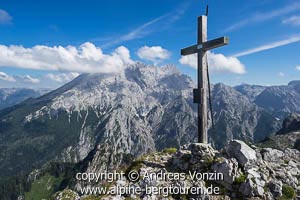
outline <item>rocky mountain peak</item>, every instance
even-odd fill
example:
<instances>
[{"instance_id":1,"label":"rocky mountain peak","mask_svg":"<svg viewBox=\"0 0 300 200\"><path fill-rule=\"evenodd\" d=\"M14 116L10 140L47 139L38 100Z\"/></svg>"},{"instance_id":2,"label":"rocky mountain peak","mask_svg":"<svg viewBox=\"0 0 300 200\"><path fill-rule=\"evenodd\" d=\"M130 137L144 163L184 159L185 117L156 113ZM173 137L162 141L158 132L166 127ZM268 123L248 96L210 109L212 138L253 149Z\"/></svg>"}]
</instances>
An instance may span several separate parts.
<instances>
[{"instance_id":1,"label":"rocky mountain peak","mask_svg":"<svg viewBox=\"0 0 300 200\"><path fill-rule=\"evenodd\" d=\"M287 84L290 86L299 86L300 85L300 81L298 80L293 80L295 81L291 81Z\"/></svg>"},{"instance_id":2,"label":"rocky mountain peak","mask_svg":"<svg viewBox=\"0 0 300 200\"><path fill-rule=\"evenodd\" d=\"M295 89L299 94L300 92L300 81L298 80L294 80L296 81L292 81L288 83L288 86L293 87L294 91Z\"/></svg>"},{"instance_id":3,"label":"rocky mountain peak","mask_svg":"<svg viewBox=\"0 0 300 200\"><path fill-rule=\"evenodd\" d=\"M254 101L257 96L267 88L266 86L255 85L243 84L242 85L236 86L234 88L241 93L245 95L252 101Z\"/></svg>"}]
</instances>

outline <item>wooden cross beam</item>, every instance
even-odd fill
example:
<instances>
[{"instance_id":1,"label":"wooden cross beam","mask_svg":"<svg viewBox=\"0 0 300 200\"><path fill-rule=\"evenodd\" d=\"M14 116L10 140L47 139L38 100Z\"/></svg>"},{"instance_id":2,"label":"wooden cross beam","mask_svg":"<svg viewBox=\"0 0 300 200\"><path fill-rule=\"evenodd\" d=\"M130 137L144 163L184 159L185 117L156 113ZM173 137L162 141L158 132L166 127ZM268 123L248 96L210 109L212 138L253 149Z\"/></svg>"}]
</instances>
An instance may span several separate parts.
<instances>
[{"instance_id":1,"label":"wooden cross beam","mask_svg":"<svg viewBox=\"0 0 300 200\"><path fill-rule=\"evenodd\" d=\"M208 143L208 138L207 133L208 129L207 116L208 112L207 108L208 88L207 65L208 67L207 60L207 51L216 48L226 45L230 42L228 37L223 37L208 41L207 40L207 16L199 16L198 19L198 39L197 44L183 49L181 49L181 55L184 56L197 53L198 61L198 88L193 90L194 96L194 103L200 104L198 106L198 142L203 143Z\"/></svg>"}]
</instances>

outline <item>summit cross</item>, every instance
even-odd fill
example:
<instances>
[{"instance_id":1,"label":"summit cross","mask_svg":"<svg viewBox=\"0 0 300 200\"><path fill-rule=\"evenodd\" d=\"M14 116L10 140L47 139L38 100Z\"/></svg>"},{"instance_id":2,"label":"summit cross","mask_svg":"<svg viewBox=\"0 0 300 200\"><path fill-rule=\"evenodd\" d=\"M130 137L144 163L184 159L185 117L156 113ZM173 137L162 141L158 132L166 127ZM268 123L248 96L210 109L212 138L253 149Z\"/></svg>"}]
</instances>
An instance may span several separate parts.
<instances>
[{"instance_id":1,"label":"summit cross","mask_svg":"<svg viewBox=\"0 0 300 200\"><path fill-rule=\"evenodd\" d=\"M222 37L215 39L207 41L207 16L198 16L198 35L197 44L183 49L181 49L181 55L184 56L197 53L197 59L198 59L197 63L198 67L197 71L198 75L198 88L194 89L193 92L194 103L198 103L198 143L208 143L208 116L207 118L208 112L207 108L208 88L208 78L207 73L208 75L207 51L219 47L226 45L230 42L228 37Z\"/></svg>"}]
</instances>

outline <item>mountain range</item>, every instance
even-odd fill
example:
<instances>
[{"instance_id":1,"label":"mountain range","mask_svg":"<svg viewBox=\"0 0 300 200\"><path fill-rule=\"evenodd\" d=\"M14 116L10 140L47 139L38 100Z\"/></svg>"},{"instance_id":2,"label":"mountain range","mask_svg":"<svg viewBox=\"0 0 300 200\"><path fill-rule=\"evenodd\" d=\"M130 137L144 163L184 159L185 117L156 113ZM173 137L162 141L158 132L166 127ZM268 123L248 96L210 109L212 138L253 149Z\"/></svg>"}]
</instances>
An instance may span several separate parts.
<instances>
[{"instance_id":1,"label":"mountain range","mask_svg":"<svg viewBox=\"0 0 300 200\"><path fill-rule=\"evenodd\" d=\"M3 109L17 104L29 98L35 98L40 96L52 90L48 89L36 89L18 88L0 88L0 109Z\"/></svg>"},{"instance_id":2,"label":"mountain range","mask_svg":"<svg viewBox=\"0 0 300 200\"><path fill-rule=\"evenodd\" d=\"M50 161L61 163L84 163L84 170L96 172L115 168L128 159L168 147L178 147L187 143L196 141L197 125L196 105L193 103L192 92L196 86L190 77L181 73L173 66L158 67L146 65L142 63L136 63L115 74L83 74L61 87L55 90L36 98L31 98L13 106L0 110L0 179L3 180L16 174L28 173L43 166ZM286 86L270 86L242 85L233 87L220 83L212 85L212 101L215 130L210 128L209 132L210 140L218 150L232 139L238 139L250 142L256 142L273 135L280 129L283 119L291 113L296 112L300 113L300 81L293 81ZM209 122L211 128L211 120Z\"/></svg>"}]
</instances>

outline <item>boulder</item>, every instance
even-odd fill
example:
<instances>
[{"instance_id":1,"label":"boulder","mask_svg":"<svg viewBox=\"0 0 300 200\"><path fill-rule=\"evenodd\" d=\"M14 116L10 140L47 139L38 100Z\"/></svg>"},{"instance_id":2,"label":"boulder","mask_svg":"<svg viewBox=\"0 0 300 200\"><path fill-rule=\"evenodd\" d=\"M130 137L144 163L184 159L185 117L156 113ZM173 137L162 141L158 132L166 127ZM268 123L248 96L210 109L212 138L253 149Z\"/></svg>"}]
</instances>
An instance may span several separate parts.
<instances>
[{"instance_id":1,"label":"boulder","mask_svg":"<svg viewBox=\"0 0 300 200\"><path fill-rule=\"evenodd\" d=\"M239 189L239 193L240 191L244 197L255 197L260 196L260 197L264 195L264 188L257 184L255 182L253 179L247 179L245 183L242 183Z\"/></svg>"},{"instance_id":2,"label":"boulder","mask_svg":"<svg viewBox=\"0 0 300 200\"><path fill-rule=\"evenodd\" d=\"M263 148L261 151L262 156L265 161L273 162L277 162L281 161L284 156L284 153L281 151L276 149L268 148Z\"/></svg>"},{"instance_id":3,"label":"boulder","mask_svg":"<svg viewBox=\"0 0 300 200\"><path fill-rule=\"evenodd\" d=\"M191 156L189 162L190 166L190 170L198 170L196 171L206 170L212 163L214 159L216 151L212 148L210 144L197 143L193 143L191 144L190 144L188 149L191 151Z\"/></svg>"},{"instance_id":4,"label":"boulder","mask_svg":"<svg viewBox=\"0 0 300 200\"><path fill-rule=\"evenodd\" d=\"M213 159L215 155L215 151L211 146L210 144L197 143L193 143L190 145L190 149L193 157L197 157L201 159Z\"/></svg>"},{"instance_id":5,"label":"boulder","mask_svg":"<svg viewBox=\"0 0 300 200\"><path fill-rule=\"evenodd\" d=\"M259 169L255 168L252 168L247 170L247 179L251 179L252 181L255 185L255 194L259 196L262 196L264 193L264 187L266 182L263 179L260 172L259 173Z\"/></svg>"},{"instance_id":6,"label":"boulder","mask_svg":"<svg viewBox=\"0 0 300 200\"><path fill-rule=\"evenodd\" d=\"M221 161L216 163L210 168L216 173L222 173L224 177L224 179L222 180L218 180L217 182L229 190L232 190L232 185L236 178L239 174L238 163L236 159L235 158L227 159L225 158Z\"/></svg>"},{"instance_id":7,"label":"boulder","mask_svg":"<svg viewBox=\"0 0 300 200\"><path fill-rule=\"evenodd\" d=\"M257 159L255 150L254 150L242 141L238 140L234 140L230 142L226 150L227 153L229 157L234 158L236 158L238 162L241 166L245 166L248 163L255 162Z\"/></svg>"}]
</instances>

